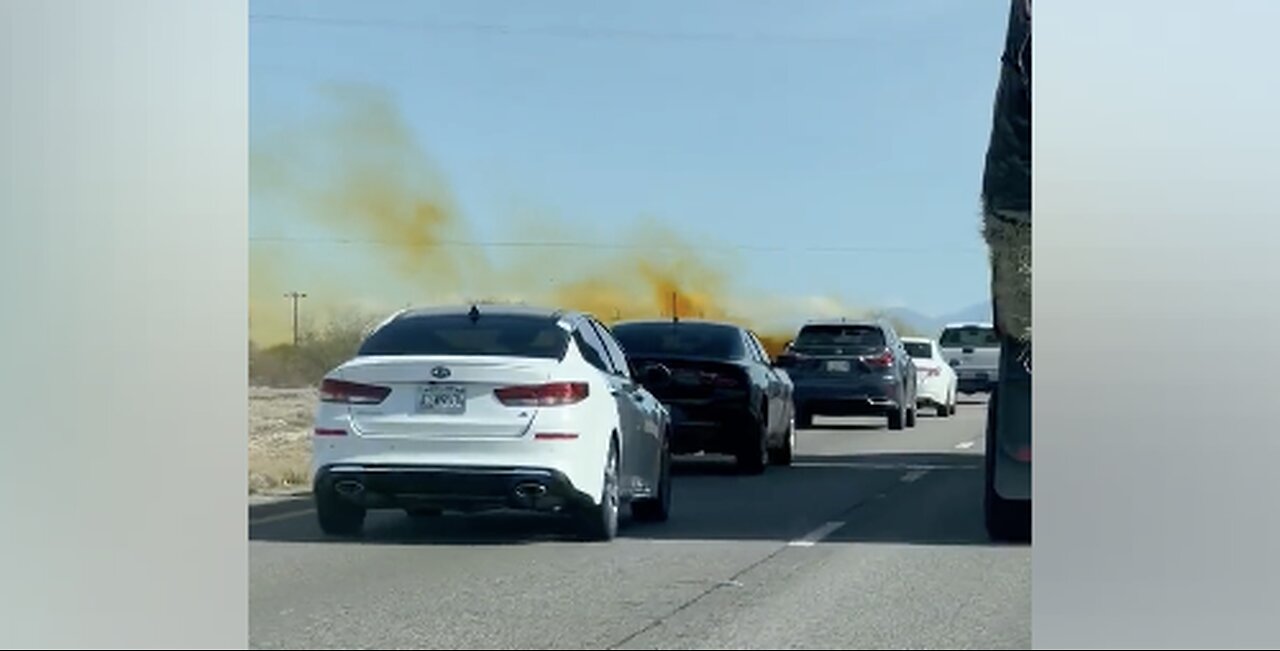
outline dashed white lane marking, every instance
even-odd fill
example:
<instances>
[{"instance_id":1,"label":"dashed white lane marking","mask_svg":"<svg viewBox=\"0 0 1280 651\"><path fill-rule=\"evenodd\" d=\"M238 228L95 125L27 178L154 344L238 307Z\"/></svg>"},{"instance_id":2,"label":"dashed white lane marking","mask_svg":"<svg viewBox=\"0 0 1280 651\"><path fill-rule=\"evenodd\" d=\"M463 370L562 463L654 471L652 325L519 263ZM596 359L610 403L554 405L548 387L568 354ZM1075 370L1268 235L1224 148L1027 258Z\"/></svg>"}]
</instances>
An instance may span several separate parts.
<instances>
[{"instance_id":1,"label":"dashed white lane marking","mask_svg":"<svg viewBox=\"0 0 1280 651\"><path fill-rule=\"evenodd\" d=\"M315 509L305 509L300 511L293 511L286 513L248 520L251 526L291 519L310 515L315 513Z\"/></svg>"},{"instance_id":2,"label":"dashed white lane marking","mask_svg":"<svg viewBox=\"0 0 1280 651\"><path fill-rule=\"evenodd\" d=\"M789 542L788 545L795 547L812 547L826 537L844 525L844 521L830 521L810 532L803 537Z\"/></svg>"},{"instance_id":3,"label":"dashed white lane marking","mask_svg":"<svg viewBox=\"0 0 1280 651\"><path fill-rule=\"evenodd\" d=\"M913 470L906 473L900 478L903 483L909 483L917 481L922 477L927 474L928 470Z\"/></svg>"},{"instance_id":4,"label":"dashed white lane marking","mask_svg":"<svg viewBox=\"0 0 1280 651\"><path fill-rule=\"evenodd\" d=\"M976 441L965 441L954 446L958 449L970 449L976 445Z\"/></svg>"}]
</instances>

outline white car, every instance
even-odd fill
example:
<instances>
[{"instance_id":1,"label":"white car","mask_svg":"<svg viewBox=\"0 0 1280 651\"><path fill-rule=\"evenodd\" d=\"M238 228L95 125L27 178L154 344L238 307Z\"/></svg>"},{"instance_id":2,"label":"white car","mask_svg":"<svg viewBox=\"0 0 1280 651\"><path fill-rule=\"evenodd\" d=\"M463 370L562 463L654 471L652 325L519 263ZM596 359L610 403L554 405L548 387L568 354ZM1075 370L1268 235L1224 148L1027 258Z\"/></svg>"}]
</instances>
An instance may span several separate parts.
<instances>
[{"instance_id":1,"label":"white car","mask_svg":"<svg viewBox=\"0 0 1280 651\"><path fill-rule=\"evenodd\" d=\"M917 371L917 402L920 407L933 407L939 417L948 417L956 413L958 382L957 375L945 359L937 342L929 338L913 337L901 337Z\"/></svg>"},{"instance_id":2,"label":"white car","mask_svg":"<svg viewBox=\"0 0 1280 651\"><path fill-rule=\"evenodd\" d=\"M363 342L354 358L333 369L322 382L313 440L314 497L320 526L327 534L358 535L368 509L387 508L427 513L513 509L553 512L574 517L586 539L609 540L616 536L620 507L628 502L636 520L665 521L671 506L669 412L632 376L625 355L607 328L585 314L515 306L472 307L401 311L377 327ZM660 366L648 370L661 382L669 371Z\"/></svg>"}]
</instances>

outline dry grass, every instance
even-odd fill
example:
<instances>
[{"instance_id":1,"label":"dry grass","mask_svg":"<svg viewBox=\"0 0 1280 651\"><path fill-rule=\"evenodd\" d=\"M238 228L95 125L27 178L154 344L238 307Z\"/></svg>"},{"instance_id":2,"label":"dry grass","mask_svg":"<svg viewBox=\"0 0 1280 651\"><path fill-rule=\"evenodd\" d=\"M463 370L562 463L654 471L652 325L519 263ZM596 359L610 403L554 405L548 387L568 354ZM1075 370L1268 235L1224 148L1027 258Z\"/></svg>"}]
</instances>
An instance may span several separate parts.
<instances>
[{"instance_id":1,"label":"dry grass","mask_svg":"<svg viewBox=\"0 0 1280 651\"><path fill-rule=\"evenodd\" d=\"M310 436L317 399L315 388L326 372L353 355L365 329L373 319L366 315L354 313L334 319L319 330L307 332L298 346L287 344L264 348L250 345L249 448L249 490L251 494L294 490L308 488L311 462Z\"/></svg>"},{"instance_id":2,"label":"dry grass","mask_svg":"<svg viewBox=\"0 0 1280 651\"><path fill-rule=\"evenodd\" d=\"M311 456L310 433L317 397L314 389L280 389L251 387L249 399L249 493L260 493L307 488L309 482L309 469Z\"/></svg>"}]
</instances>

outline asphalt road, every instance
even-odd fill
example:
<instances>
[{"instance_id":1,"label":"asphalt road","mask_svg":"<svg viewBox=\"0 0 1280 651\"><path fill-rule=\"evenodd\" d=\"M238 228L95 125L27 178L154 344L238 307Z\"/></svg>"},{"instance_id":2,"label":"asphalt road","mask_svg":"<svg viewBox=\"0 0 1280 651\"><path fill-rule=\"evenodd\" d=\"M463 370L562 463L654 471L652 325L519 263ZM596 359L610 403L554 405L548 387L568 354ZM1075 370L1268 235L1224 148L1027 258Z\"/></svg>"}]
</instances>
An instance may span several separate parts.
<instances>
[{"instance_id":1,"label":"asphalt road","mask_svg":"<svg viewBox=\"0 0 1280 651\"><path fill-rule=\"evenodd\" d=\"M1030 547L989 543L981 519L983 405L961 405L958 415L945 420L923 415L915 429L891 433L876 419L823 420L801 433L795 467L770 469L759 477L736 476L726 461L695 459L678 463L672 518L664 524L626 523L613 543L587 544L569 540L555 523L539 517L448 516L416 521L398 512L372 513L363 540L334 542L322 537L307 509L250 519L250 645L259 649L350 648L598 648L645 649L760 648L923 649L1030 649Z\"/></svg>"}]
</instances>

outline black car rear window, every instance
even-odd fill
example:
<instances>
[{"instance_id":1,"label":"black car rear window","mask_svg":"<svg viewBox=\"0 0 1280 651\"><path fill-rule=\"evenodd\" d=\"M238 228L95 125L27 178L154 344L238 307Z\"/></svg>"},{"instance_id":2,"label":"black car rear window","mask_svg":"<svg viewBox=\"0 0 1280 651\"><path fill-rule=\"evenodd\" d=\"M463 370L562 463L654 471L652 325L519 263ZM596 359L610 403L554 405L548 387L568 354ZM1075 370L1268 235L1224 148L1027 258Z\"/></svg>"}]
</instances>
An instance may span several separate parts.
<instances>
[{"instance_id":1,"label":"black car rear window","mask_svg":"<svg viewBox=\"0 0 1280 651\"><path fill-rule=\"evenodd\" d=\"M932 345L927 342L904 342L904 345L910 357L914 358L927 359L932 358L933 354Z\"/></svg>"},{"instance_id":2,"label":"black car rear window","mask_svg":"<svg viewBox=\"0 0 1280 651\"><path fill-rule=\"evenodd\" d=\"M561 359L567 350L569 335L551 319L544 317L501 315L484 315L473 322L467 314L457 315L439 315L405 316L392 321L369 336L360 347L358 354L364 356L442 355L467 356L498 356Z\"/></svg>"},{"instance_id":3,"label":"black car rear window","mask_svg":"<svg viewBox=\"0 0 1280 651\"><path fill-rule=\"evenodd\" d=\"M965 347L984 348L999 347L999 341L994 328L979 326L966 326L946 329L940 338L940 345L949 348Z\"/></svg>"},{"instance_id":4,"label":"black car rear window","mask_svg":"<svg viewBox=\"0 0 1280 651\"><path fill-rule=\"evenodd\" d=\"M874 348L883 347L887 344L883 332L879 327L863 325L814 325L802 327L792 347L799 349L828 348Z\"/></svg>"},{"instance_id":5,"label":"black car rear window","mask_svg":"<svg viewBox=\"0 0 1280 651\"><path fill-rule=\"evenodd\" d=\"M696 357L723 360L734 360L742 358L746 352L741 331L731 326L712 324L680 323L620 324L612 328L613 334L629 357Z\"/></svg>"}]
</instances>

